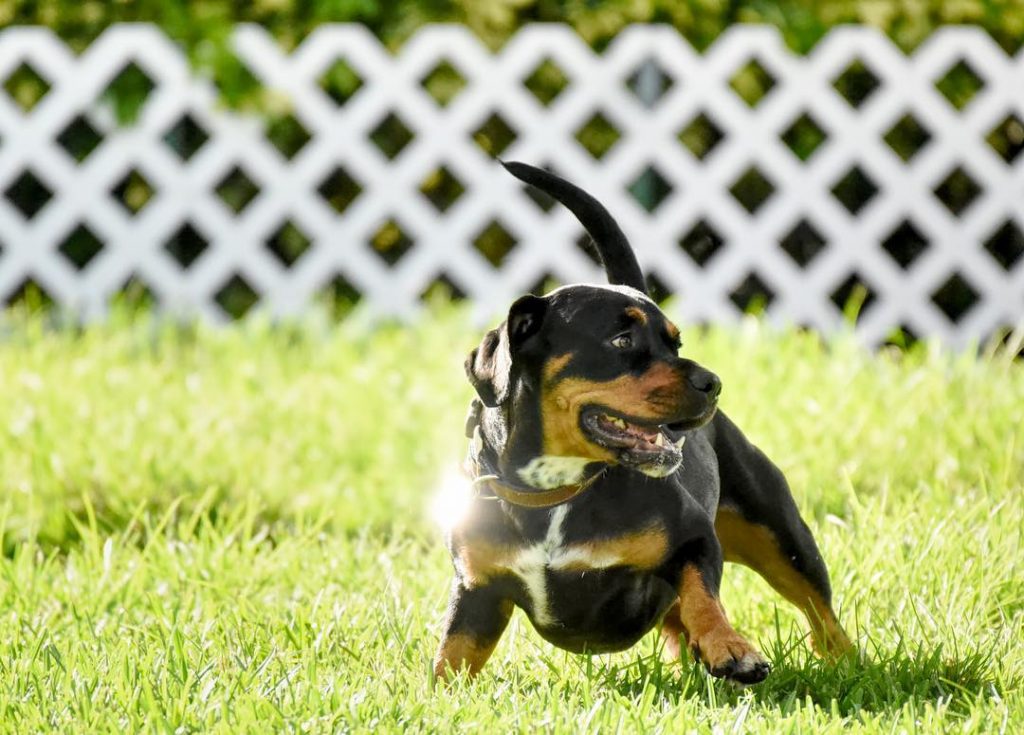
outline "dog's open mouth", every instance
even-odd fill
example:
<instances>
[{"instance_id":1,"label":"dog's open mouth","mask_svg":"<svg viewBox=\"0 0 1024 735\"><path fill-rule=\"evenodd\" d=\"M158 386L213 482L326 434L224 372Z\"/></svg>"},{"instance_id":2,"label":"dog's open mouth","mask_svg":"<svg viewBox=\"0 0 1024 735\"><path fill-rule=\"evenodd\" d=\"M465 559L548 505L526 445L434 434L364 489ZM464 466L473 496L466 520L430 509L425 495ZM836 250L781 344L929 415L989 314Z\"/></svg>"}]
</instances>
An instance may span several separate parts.
<instances>
[{"instance_id":1,"label":"dog's open mouth","mask_svg":"<svg viewBox=\"0 0 1024 735\"><path fill-rule=\"evenodd\" d=\"M603 408L597 407L585 410L581 417L582 428L587 436L596 443L609 449L617 450L622 458L637 464L666 459L671 460L678 458L686 437L681 437L676 441L671 440L664 425L627 417Z\"/></svg>"}]
</instances>

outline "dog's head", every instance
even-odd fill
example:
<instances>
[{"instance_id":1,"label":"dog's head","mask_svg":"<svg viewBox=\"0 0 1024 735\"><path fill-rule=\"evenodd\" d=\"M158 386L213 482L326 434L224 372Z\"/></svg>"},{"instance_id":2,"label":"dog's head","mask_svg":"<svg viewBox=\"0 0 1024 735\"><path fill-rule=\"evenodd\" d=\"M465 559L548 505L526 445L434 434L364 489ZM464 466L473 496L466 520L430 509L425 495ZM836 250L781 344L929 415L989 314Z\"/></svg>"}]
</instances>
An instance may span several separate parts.
<instances>
[{"instance_id":1,"label":"dog's head","mask_svg":"<svg viewBox=\"0 0 1024 735\"><path fill-rule=\"evenodd\" d=\"M645 294L626 286L573 285L560 288L543 297L525 296L514 302L504 323L490 332L466 360L467 375L492 418L503 423L500 469L535 487L547 488L578 481L589 463L624 464L656 478L675 472L681 462L681 447L676 444L683 432L707 422L714 414L721 383L714 374L677 354L680 347L679 330Z\"/></svg>"},{"instance_id":2,"label":"dog's head","mask_svg":"<svg viewBox=\"0 0 1024 735\"><path fill-rule=\"evenodd\" d=\"M679 331L645 293L644 277L630 245L610 213L587 192L551 173L520 163L503 164L512 175L548 193L572 211L592 236L612 286L570 285L541 297L523 296L512 305L504 323L489 333L465 361L467 374L485 408L478 419L502 474L538 488L552 488L581 480L591 463L624 464L656 478L670 475L680 465L683 432L707 422L714 414L721 385L717 376L679 355Z\"/></svg>"}]
</instances>

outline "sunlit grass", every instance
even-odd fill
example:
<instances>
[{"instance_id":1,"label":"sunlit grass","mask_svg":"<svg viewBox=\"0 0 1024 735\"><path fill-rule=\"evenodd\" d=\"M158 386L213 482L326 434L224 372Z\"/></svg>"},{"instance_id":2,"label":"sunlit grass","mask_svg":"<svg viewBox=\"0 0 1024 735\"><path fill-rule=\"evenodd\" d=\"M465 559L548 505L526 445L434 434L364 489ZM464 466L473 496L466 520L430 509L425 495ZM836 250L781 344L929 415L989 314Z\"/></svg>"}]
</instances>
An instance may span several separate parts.
<instances>
[{"instance_id":1,"label":"sunlit grass","mask_svg":"<svg viewBox=\"0 0 1024 735\"><path fill-rule=\"evenodd\" d=\"M432 691L428 673L450 576L449 563L430 516L431 497L464 450L463 417L471 393L460 363L481 334L460 313L443 309L413 327L375 329L317 323L285 328L252 323L218 331L179 328L121 315L105 328L47 330L40 319L9 319L0 328L0 510L4 555L0 563L0 720L10 731L272 730L691 731L1021 731L1024 727L1024 499L1024 367L1003 357L951 356L923 345L906 355L871 355L843 337L824 345L812 336L757 327L687 332L685 351L723 376L723 409L784 468L829 564L842 616L865 656L834 669L809 656L802 622L752 573L728 567L723 595L732 619L774 658L775 670L765 685L739 692L707 678L699 668L661 664L653 635L627 653L586 659L544 644L518 614L480 680Z\"/></svg>"}]
</instances>

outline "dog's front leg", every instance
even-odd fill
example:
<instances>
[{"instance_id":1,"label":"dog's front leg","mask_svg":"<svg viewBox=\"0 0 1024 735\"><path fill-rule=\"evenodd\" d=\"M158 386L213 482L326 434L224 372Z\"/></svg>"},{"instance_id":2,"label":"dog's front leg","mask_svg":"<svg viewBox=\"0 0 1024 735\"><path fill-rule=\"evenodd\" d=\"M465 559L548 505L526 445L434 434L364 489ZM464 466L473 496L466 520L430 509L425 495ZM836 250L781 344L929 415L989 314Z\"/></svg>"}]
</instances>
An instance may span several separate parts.
<instances>
[{"instance_id":1,"label":"dog's front leg","mask_svg":"<svg viewBox=\"0 0 1024 735\"><path fill-rule=\"evenodd\" d=\"M490 656L505 629L513 611L513 603L497 594L495 590L487 586L469 589L456 580L452 587L441 641L434 663L434 673L438 679L447 680L451 673L466 669L472 676L480 671Z\"/></svg>"},{"instance_id":2,"label":"dog's front leg","mask_svg":"<svg viewBox=\"0 0 1024 735\"><path fill-rule=\"evenodd\" d=\"M713 537L704 545L716 553L709 553L686 563L683 568L679 586L679 599L665 615L662 630L668 652L681 654L679 642L681 636L696 658L702 661L712 675L744 684L761 682L770 671L770 666L757 649L735 630L728 621L718 595L722 569L722 559L719 546Z\"/></svg>"}]
</instances>

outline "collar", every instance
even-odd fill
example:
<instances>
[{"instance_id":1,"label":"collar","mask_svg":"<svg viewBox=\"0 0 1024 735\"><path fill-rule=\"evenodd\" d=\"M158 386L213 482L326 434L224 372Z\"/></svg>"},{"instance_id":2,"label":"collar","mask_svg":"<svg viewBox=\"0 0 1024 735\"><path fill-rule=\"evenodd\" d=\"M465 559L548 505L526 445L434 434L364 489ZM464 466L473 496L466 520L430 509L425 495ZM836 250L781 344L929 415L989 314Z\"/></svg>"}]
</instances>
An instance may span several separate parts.
<instances>
[{"instance_id":1,"label":"collar","mask_svg":"<svg viewBox=\"0 0 1024 735\"><path fill-rule=\"evenodd\" d=\"M568 502L588 489L606 473L607 464L590 477L576 483L546 490L542 490L514 481L502 478L497 469L489 460L480 429L480 418L484 405L475 398L471 404L465 425L466 435L471 441L465 469L470 476L476 475L472 482L475 496L482 499L495 500L499 499L516 506L531 508L548 508Z\"/></svg>"},{"instance_id":2,"label":"collar","mask_svg":"<svg viewBox=\"0 0 1024 735\"><path fill-rule=\"evenodd\" d=\"M472 482L478 496L488 500L492 496L514 505L530 508L548 508L565 503L579 495L590 487L605 474L606 467L581 482L547 490L539 490L535 489L525 490L516 489L497 475L481 475Z\"/></svg>"}]
</instances>

